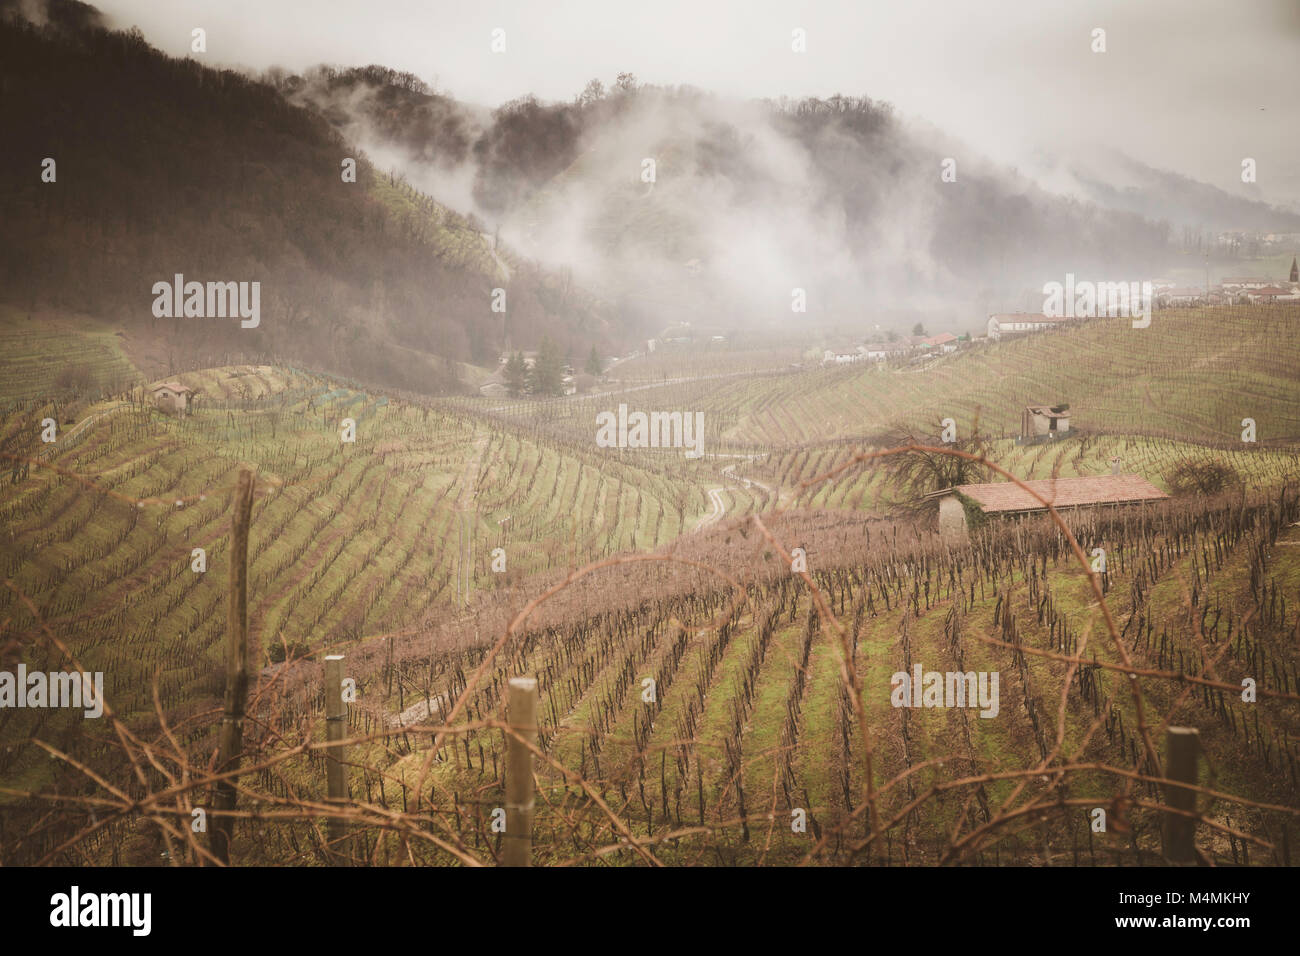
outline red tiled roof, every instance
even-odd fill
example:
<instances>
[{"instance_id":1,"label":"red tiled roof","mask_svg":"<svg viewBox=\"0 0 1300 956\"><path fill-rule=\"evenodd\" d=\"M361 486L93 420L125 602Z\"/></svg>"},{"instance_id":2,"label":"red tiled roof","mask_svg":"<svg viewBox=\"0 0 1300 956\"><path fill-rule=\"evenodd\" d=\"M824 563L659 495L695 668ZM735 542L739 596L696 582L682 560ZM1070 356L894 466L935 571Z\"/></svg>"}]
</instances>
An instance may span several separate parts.
<instances>
[{"instance_id":1,"label":"red tiled roof","mask_svg":"<svg viewBox=\"0 0 1300 956\"><path fill-rule=\"evenodd\" d=\"M1106 503L1121 503L1165 499L1169 497L1137 474L1033 480L1024 482L1027 486L1056 508ZM1013 482L960 485L957 490L976 501L986 513L1045 510L1045 506L1028 492Z\"/></svg>"}]
</instances>

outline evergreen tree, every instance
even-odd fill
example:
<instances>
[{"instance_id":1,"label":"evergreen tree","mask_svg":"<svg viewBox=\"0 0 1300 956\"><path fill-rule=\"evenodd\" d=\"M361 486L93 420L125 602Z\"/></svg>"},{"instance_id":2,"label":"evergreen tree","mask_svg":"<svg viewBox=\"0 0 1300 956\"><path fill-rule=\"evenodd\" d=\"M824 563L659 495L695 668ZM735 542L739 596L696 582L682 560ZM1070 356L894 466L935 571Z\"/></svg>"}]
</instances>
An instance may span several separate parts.
<instances>
[{"instance_id":1,"label":"evergreen tree","mask_svg":"<svg viewBox=\"0 0 1300 956\"><path fill-rule=\"evenodd\" d=\"M516 397L524 393L528 386L529 372L526 362L519 352L514 352L506 363L504 374L505 383L510 395Z\"/></svg>"},{"instance_id":2,"label":"evergreen tree","mask_svg":"<svg viewBox=\"0 0 1300 956\"><path fill-rule=\"evenodd\" d=\"M594 344L593 344L585 366L585 371L594 376L600 376L603 372L602 363Z\"/></svg>"},{"instance_id":3,"label":"evergreen tree","mask_svg":"<svg viewBox=\"0 0 1300 956\"><path fill-rule=\"evenodd\" d=\"M563 391L563 365L558 346L548 337L544 337L539 347L538 354L533 367L532 384L531 391L540 395L561 395Z\"/></svg>"}]
</instances>

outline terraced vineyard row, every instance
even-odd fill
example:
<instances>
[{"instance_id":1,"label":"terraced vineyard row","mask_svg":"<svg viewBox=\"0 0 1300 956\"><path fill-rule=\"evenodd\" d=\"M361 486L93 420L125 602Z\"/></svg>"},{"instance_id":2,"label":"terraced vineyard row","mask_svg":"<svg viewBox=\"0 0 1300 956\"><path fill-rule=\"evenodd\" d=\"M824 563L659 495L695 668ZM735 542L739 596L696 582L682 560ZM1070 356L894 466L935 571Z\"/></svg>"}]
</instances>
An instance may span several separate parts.
<instances>
[{"instance_id":1,"label":"terraced vineyard row","mask_svg":"<svg viewBox=\"0 0 1300 956\"><path fill-rule=\"evenodd\" d=\"M503 739L495 728L507 678L524 672L539 677L542 762L535 848L542 860L633 859L624 832L664 862L857 861L1067 862L1145 860L1159 853L1158 788L1142 779L1158 775L1160 726L1171 721L1199 727L1218 796L1205 808L1202 850L1223 861L1248 853L1282 864L1295 840L1300 806L1300 667L1293 636L1300 623L1300 502L1292 489L1070 519L1082 547L1104 546L1111 560L1099 580L1119 632L1118 646L1108 637L1089 584L1061 536L1046 520L981 535L967 548L886 534L854 538L833 524L807 541L814 583L844 632L816 610L808 583L767 561L745 576L744 594L693 580L651 591L612 579L593 585L607 595L602 611L581 599L568 617L521 633L486 665L486 677L471 687L471 677L485 662L486 642L430 657L419 636L352 662L359 700L348 712L352 734L372 739L350 751L352 798L424 813L460 851L491 858L501 845L489 822L502 801ZM320 702L312 665L295 665L295 680L262 701L253 754L274 755L313 722ZM894 674L914 669L999 675L999 690L975 707L898 707ZM320 786L320 757L289 757L246 792L255 802L295 800ZM239 842L257 859L321 851L306 824L286 824ZM463 694L460 722L432 754L419 716L393 737L394 713L427 699L434 715L450 713ZM372 831L356 837L365 853L392 854L391 839ZM1092 808L1105 808L1117 825L1099 835L1088 826ZM841 646L849 647L859 704L841 677ZM733 556L734 573L761 556L750 545ZM749 524L745 521L716 533L713 550ZM872 788L867 790L865 722L872 747ZM1138 671L1143 715L1125 673ZM424 844L414 851L442 863L452 860ZM1255 681L1255 699L1239 692L1246 677Z\"/></svg>"},{"instance_id":2,"label":"terraced vineyard row","mask_svg":"<svg viewBox=\"0 0 1300 956\"><path fill-rule=\"evenodd\" d=\"M181 376L200 392L195 413L178 420L130 397L86 409L88 425L64 446L39 441L41 407L6 420L12 437L5 452L47 461L63 472L12 459L10 479L0 497L6 532L0 544L0 570L34 606L34 615L14 590L0 592L0 612L18 641L45 646L41 659L53 660L40 630L45 624L92 668L110 675L108 688L118 712L127 717L153 710L151 679L158 673L161 706L176 713L202 709L220 694L228 554L229 492L240 464L253 463L259 473L250 549L251 625L257 641L255 662L263 665L279 644L317 649L403 629L452 613L472 592L511 587L530 574L629 549L657 546L692 528L710 507L702 491L678 477L588 451L584 455L503 427L356 391L348 386L293 369L240 367ZM11 779L39 783L51 770L25 748L13 748L1 758ZM19 739L37 729L31 711L4 712ZM340 441L340 424L347 417L356 422L356 443ZM492 549L504 549L506 572L494 573Z\"/></svg>"},{"instance_id":3,"label":"terraced vineyard row","mask_svg":"<svg viewBox=\"0 0 1300 956\"><path fill-rule=\"evenodd\" d=\"M1300 476L1300 454L1286 448L1275 449L1240 443L1237 448L1221 449L1141 435L1079 435L1053 443L1018 446L1011 439L990 442L987 457L1024 480L1109 474L1111 458L1119 457L1123 473L1140 475L1169 494L1177 491L1173 478L1180 464L1213 462L1228 468L1246 490L1266 489ZM856 466L833 482L822 482L795 492L800 483L814 479L850 460L863 447L843 442L832 445L809 446L772 454L740 468L738 473L783 490L786 501L798 507L877 511L914 502L915 494L890 483L886 470L870 462ZM990 474L982 480L999 481L1001 476Z\"/></svg>"},{"instance_id":4,"label":"terraced vineyard row","mask_svg":"<svg viewBox=\"0 0 1300 956\"><path fill-rule=\"evenodd\" d=\"M1300 306L1280 305L1159 311L1148 329L1133 329L1127 319L1096 319L1066 330L982 345L930 361L922 371L912 366L889 368L860 365L719 383L708 403L698 406L727 425L723 432L729 441L758 446L877 435L903 420L936 426L941 418L952 417L965 435L977 424L986 435L1011 437L1017 434L1024 404L1071 402L1074 425L1090 431L1174 437L1187 441L1226 443L1239 440L1242 417L1255 418L1262 443L1284 443L1300 437L1294 370L1300 365L1300 350L1293 333L1300 321Z\"/></svg>"}]
</instances>

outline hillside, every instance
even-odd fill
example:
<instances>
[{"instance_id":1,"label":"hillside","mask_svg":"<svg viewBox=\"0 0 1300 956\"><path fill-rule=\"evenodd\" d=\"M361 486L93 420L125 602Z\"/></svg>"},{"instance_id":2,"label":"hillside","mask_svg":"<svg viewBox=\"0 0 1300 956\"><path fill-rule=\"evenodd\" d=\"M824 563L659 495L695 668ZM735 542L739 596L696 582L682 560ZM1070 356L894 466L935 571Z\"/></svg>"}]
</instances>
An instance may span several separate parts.
<instances>
[{"instance_id":1,"label":"hillside","mask_svg":"<svg viewBox=\"0 0 1300 956\"><path fill-rule=\"evenodd\" d=\"M1154 313L1150 328L1134 329L1128 319L1097 319L1060 332L1007 341L936 359L920 371L912 369L883 372L851 367L814 380L769 382L767 396L734 385L734 396L718 396L720 408L761 409L760 413L741 413L733 433L737 439L756 443L873 435L902 420L936 434L940 418L953 417L964 435L977 426L986 435L1016 435L1024 404L1069 402L1073 412L1072 425L1089 433L1149 435L1220 444L1239 444L1244 416L1256 419L1260 444L1293 444L1300 436L1300 412L1294 370L1300 366L1300 346L1294 333L1300 322L1300 308L1289 306L1161 311Z\"/></svg>"},{"instance_id":2,"label":"hillside","mask_svg":"<svg viewBox=\"0 0 1300 956\"><path fill-rule=\"evenodd\" d=\"M461 390L453 360L493 364L510 330L491 309L493 288L506 287L509 322L533 335L551 334L577 351L611 333L609 312L570 281L515 257L505 280L487 238L474 223L377 170L318 115L289 104L272 86L189 59L172 59L151 48L137 32L109 32L92 25L33 25L14 13L19 5L7 1L0 10L0 87L5 90L7 135L25 146L0 155L0 194L8 227L0 235L0 283L7 304L31 312L43 309L86 312L146 334L155 344L150 375L232 359L297 361L366 381L430 393ZM177 274L199 282L261 282L260 323L247 329L229 318L156 318L152 286ZM357 161L356 182L344 182L342 163L349 156ZM54 182L43 181L45 158L54 159Z\"/></svg>"},{"instance_id":3,"label":"hillside","mask_svg":"<svg viewBox=\"0 0 1300 956\"><path fill-rule=\"evenodd\" d=\"M1147 730L1173 720L1200 727L1218 803L1207 810L1203 850L1222 862L1273 845L1294 822L1261 806L1298 807L1295 693L1300 671L1293 644L1300 573L1295 492L1172 503L1136 514L1072 521L1083 547L1106 546L1111 564L1101 582L1124 652L1109 639L1084 575L1054 529L1034 523L954 549L890 524L845 521L823 511L764 516L773 540L738 518L652 554L683 565L635 563L592 573L550 606L498 656L486 650L524 599L560 582L560 566L673 538L676 529L637 501L674 478L610 463L549 466L546 446L437 411L385 400L288 369L223 368L187 378L209 398L203 410L183 423L127 406L60 452L52 463L95 477L91 489L39 467L2 499L15 540L4 547L5 571L36 607L6 596L10 636L26 643L47 627L88 667L106 670L112 707L140 734L148 731L154 694L188 749L206 752L218 713L227 491L234 462L256 460L259 473L250 556L255 661L265 665L281 640L291 654L345 652L360 695L349 711L351 793L379 810L427 793L458 848L451 857L421 844L422 862L451 862L460 854L491 859L500 848L486 821L501 799L501 733L472 724L498 714L504 678L522 671L541 678L542 750L556 765L539 769L538 859L556 863L617 842L623 826L662 862L977 862L1138 862L1159 853L1153 788L1115 773L1152 773L1121 667L1140 668ZM263 669L253 695L258 719L248 746L274 767L247 782L244 799L267 807L290 805L321 785L320 757L294 756L294 742L315 723L317 664ZM492 529L497 509L480 499L472 579L475 589L509 587L523 569L553 568L473 617L429 618L453 600L462 489L471 475L505 501L537 500L525 523ZM1001 672L997 720L958 710L906 710L890 706L890 674L913 667ZM7 740L38 734L111 776L124 770L103 733L78 736L65 712L5 711ZM54 767L31 747L10 745L3 756L7 785L90 792L74 770ZM235 829L244 862L281 862L316 844L309 825L283 824L254 841L241 823ZM872 752L878 838L864 810L866 743L839 673L839 625L851 646ZM429 751L423 700L447 714L480 664L488 669L463 704L467 727ZM150 846L145 829L119 824L87 849L134 859ZM21 860L50 851L77 827L77 814L12 845ZM1051 828L983 830L1004 809L1040 804ZM806 549L823 612L778 555L798 541ZM493 544L505 546L512 568L498 586L483 557ZM338 444L335 419L352 415L364 440L354 447ZM1258 705L1222 691L1249 675L1260 681ZM355 850L378 862L392 857L394 843L369 837ZM1113 814L1111 831L1089 835L1089 807ZM54 665L44 641L23 653L31 668ZM1035 758L1054 765L1040 781L1019 776ZM808 811L806 835L784 824L796 808ZM207 572L192 572L191 548L207 548ZM634 859L610 846L599 854L609 862ZM645 677L656 682L652 705L642 699ZM571 563L566 532L579 534Z\"/></svg>"},{"instance_id":4,"label":"hillside","mask_svg":"<svg viewBox=\"0 0 1300 956\"><path fill-rule=\"evenodd\" d=\"M1267 515L1267 505L1232 518L1233 506L1180 507L1080 528L1085 545L1109 544L1113 562L1102 582L1124 650L1111 643L1083 575L1053 529L1033 527L956 552L825 528L808 542L814 583L835 619L815 611L809 589L782 569L771 569L741 595L719 585L680 599L662 585L641 608L609 612L523 639L510 659L491 663L483 692L470 693L470 713L492 713L503 678L520 668L541 678L542 749L560 765L581 772L658 859L671 863L938 862L1067 864L1143 862L1159 856L1157 819L1147 808L1159 790L1115 777L1125 772L1151 773L1141 735L1172 721L1199 726L1215 791L1295 808L1299 799L1295 651L1287 635L1296 625L1295 588L1300 584L1294 499ZM576 798L557 767L539 772L547 802L538 826L539 858L558 863L589 847L617 843L617 831L594 801ZM891 673L924 669L1001 671L1000 710L983 720L973 709L912 710L891 705ZM500 802L498 735L479 732L463 750L433 765L440 788L489 807ZM1277 842L1294 820L1225 799L1209 808L1205 853L1218 860L1240 862L1246 840L1229 838L1225 825ZM395 667L410 696L431 694L446 710L463 685L427 680L415 661ZM1263 673L1269 699L1248 705L1232 693L1180 679L1204 671L1213 687L1239 686L1240 677ZM1143 672L1144 732L1122 673L1124 654ZM991 841L988 823L1005 811L1036 806L1030 827L1012 826ZM856 718L842 673L838 620L865 711ZM404 787L417 786L421 760L412 754L391 765ZM873 767L878 817L888 825L872 840L866 767ZM1089 833L1090 809L1099 805L1113 816L1105 834ZM473 816L475 850L492 854L499 846ZM742 549L751 567L770 547L753 534ZM808 833L791 832L792 811L808 811ZM466 674L482 657L472 650L459 667ZM646 702L644 678L653 677L657 699ZM371 728L374 703L357 722ZM371 679L381 697L382 670ZM634 862L626 848L612 859ZM1285 849L1265 859L1283 863Z\"/></svg>"},{"instance_id":5,"label":"hillside","mask_svg":"<svg viewBox=\"0 0 1300 956\"><path fill-rule=\"evenodd\" d=\"M844 325L861 331L868 322L905 330L920 316L958 323L964 331L966 313L1018 308L1026 295L1067 271L1121 278L1177 272L1186 266L1187 220L1200 226L1230 216L1276 230L1291 228L1293 214L1147 169L1148 189L1121 191L1099 174L1075 181L1081 199L1046 191L1015 170L1005 169L895 114L890 104L859 95L741 103L688 87L646 86L627 73L608 89L596 79L570 102L543 102L527 95L503 104L488 115L408 75L375 66L351 69L322 67L297 76L276 72L270 79L292 100L309 106L406 173L412 181L499 226L504 237L531 256L568 266L645 328L663 324L663 315L695 321L765 327ZM808 313L791 314L791 289L807 291ZM941 179L942 162L959 156L955 182ZM1134 178L1130 166L1117 161L1125 179Z\"/></svg>"},{"instance_id":6,"label":"hillside","mask_svg":"<svg viewBox=\"0 0 1300 956\"><path fill-rule=\"evenodd\" d=\"M567 21L527 9L488 34L477 11L267 8L254 43L223 4L209 9L214 48L172 58L77 0L0 0L0 210L0 867L69 867L740 866L1292 866L1300 819L1300 304L1156 309L1148 325L1101 317L998 340L983 335L989 313L1037 302L1045 279L1202 281L1244 259L1271 276L1290 265L1281 233L1210 255L1195 219L1295 226L1295 216L1102 151L1067 170L1096 202L1051 193L866 96L761 99L761 90L806 87L798 48L756 10L744 26L776 44L761 84L739 71L733 94L640 83L629 71L560 102L538 99L604 59L559 58ZM996 78L1008 49L1059 41L1062 77L1085 88L1051 118L1078 121L1098 102L1155 137L1167 119L1103 95L1158 52L1115 22L1109 58L1038 13L900 81L976 89L987 80L991 145L1001 82L1026 79L1047 45ZM1115 894L1103 884L1053 896L1044 913L1109 921ZM484 107L385 65L307 67L327 54L342 63L432 63ZM188 45L167 20L188 12L121 5L173 54ZM1054 509L1028 507L1015 482L1074 478ZM1273 142L1278 100L1231 99ZM1026 405L1052 405L1052 433L1021 435ZM862 89L886 74L876 60L834 74ZM1012 118L1040 115L1026 86L1013 84ZM1113 187L1107 164L1146 187L1140 196ZM190 908L159 893L155 912L186 918ZM915 328L906 351L868 350ZM721 45L691 68L725 67ZM273 885L256 903L295 903ZM941 896L903 887L930 911ZM549 43L525 45L544 19ZM1240 300L1292 299L1282 288Z\"/></svg>"},{"instance_id":7,"label":"hillside","mask_svg":"<svg viewBox=\"0 0 1300 956\"><path fill-rule=\"evenodd\" d=\"M492 715L504 678L521 670L543 676L544 752L606 794L614 818L581 803L572 814L538 816L538 854L555 862L611 839L616 817L667 862L793 862L812 849L820 862L1035 859L1116 862L1155 853L1153 819L1135 804L1133 838L1089 839L1084 815L1064 819L1043 837L945 845L939 834L993 820L1002 801L1050 797L1038 784L1019 794L1010 778L967 790L961 776L1013 773L1058 734L1078 762L1143 768L1131 702L1105 665L1119 665L1085 581L1054 532L1029 528L955 550L879 517L897 493L870 463L798 492L795 486L845 460L852 445L784 446L759 459L604 454L565 423L578 402L524 403L511 413L487 400L444 402L372 393L346 381L286 366L226 366L181 375L200 394L193 416L176 420L123 393L95 396L130 369L113 335L68 321L37 376L56 378L61 363L86 367L54 402L38 396L27 352L10 349L13 390L1 440L6 453L41 459L15 469L0 501L11 535L0 547L9 588L0 598L8 638L30 668L53 665L52 634L88 668L105 671L113 710L140 734L152 732L155 705L185 727L177 742L196 754L210 748L220 688L230 490L238 467L254 465L258 483L249 553L256 706L269 733L254 746L279 767L250 784L249 799L284 803L317 787L319 758L275 757L313 712L318 665L276 661L342 651L362 691L348 721L365 742L354 754L353 794L380 802L431 790L466 854L496 853L485 814L500 798L500 732L465 729L430 768L417 729L431 705L448 712L490 643L525 601L559 585L568 570L600 559L639 562L596 572L559 594L466 699L467 716ZM1024 477L1099 473L1112 452L1158 483L1181 458L1226 460L1246 484L1223 500L1180 499L1138 518L1077 525L1082 543L1111 551L1106 598L1136 665L1162 672L1205 658L1210 681L1262 672L1266 692L1293 693L1300 670L1286 636L1296 622L1295 497L1278 491L1300 467L1289 446L1216 453L1202 445L1149 436L1105 433L1032 449L995 441L991 456ZM1168 678L1150 679L1146 720L1179 719L1202 728L1220 792L1294 807L1295 717L1287 698L1261 698L1258 716L1219 697L1179 696ZM3 768L10 787L90 792L75 770L56 767L22 740L39 735L111 776L124 770L104 735L79 736L67 712L5 710ZM816 584L853 638L886 833L864 846L862 736L839 685L836 633L755 526L757 515L785 547L804 546ZM910 663L1002 672L1001 719L891 708L887 678ZM1071 774L1068 806L1117 805L1113 775ZM245 851L247 861L282 862L313 835L289 825ZM1255 812L1208 818L1273 843L1281 818ZM91 846L133 858L148 848L147 831L127 824ZM11 851L39 857L77 829L76 813ZM401 715L418 733L393 750L381 731ZM770 823L808 809L814 841ZM49 450L35 440L40 418L53 414L64 436ZM1100 664L1071 673L1044 653L1085 653ZM762 374L709 386L724 397L765 385ZM961 808L942 798L905 809L930 786L969 797ZM1213 835L1206 851L1231 859L1240 844ZM647 675L657 682L657 704L647 711L638 694ZM21 314L7 324L14 347L28 334ZM339 441L343 417L357 422L357 444ZM1046 346L1028 339L995 347L1007 354ZM545 791L560 799L569 785L543 773ZM659 835L694 826L690 839L661 843ZM990 637L1024 645L1021 655L988 643ZM193 570L193 548L204 548L206 570ZM506 571L493 570L495 547L504 549ZM1068 701L1064 724L1053 718L1060 696ZM726 513L710 514L715 487ZM909 782L882 786L911 766ZM391 853L382 839L365 852Z\"/></svg>"},{"instance_id":8,"label":"hillside","mask_svg":"<svg viewBox=\"0 0 1300 956\"><path fill-rule=\"evenodd\" d=\"M757 357L742 348L667 347L610 375L637 387L636 400L648 407L703 410L715 447L754 453L842 441L876 442L903 425L920 434L937 436L942 418L953 418L963 438L974 430L996 439L1016 436L1025 404L1070 403L1073 428L1083 435L1141 435L1234 448L1241 445L1241 418L1255 418L1259 448L1284 447L1300 438L1295 369L1300 367L1300 306L1286 305L1155 311L1150 328L1134 329L1129 319L1095 319L1055 332L974 344L952 354L888 366L867 362L824 368L815 360L792 369L789 353ZM572 399L547 413L550 427L575 436L588 434L592 415L611 401L607 396Z\"/></svg>"}]
</instances>

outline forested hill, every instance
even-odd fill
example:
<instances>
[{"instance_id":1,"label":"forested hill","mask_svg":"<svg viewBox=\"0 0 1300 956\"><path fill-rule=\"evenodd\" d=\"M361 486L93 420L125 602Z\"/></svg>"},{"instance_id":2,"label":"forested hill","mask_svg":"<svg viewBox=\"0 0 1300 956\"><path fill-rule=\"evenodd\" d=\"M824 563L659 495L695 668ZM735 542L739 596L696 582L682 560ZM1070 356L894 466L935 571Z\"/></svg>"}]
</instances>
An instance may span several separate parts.
<instances>
[{"instance_id":1,"label":"forested hill","mask_svg":"<svg viewBox=\"0 0 1300 956\"><path fill-rule=\"evenodd\" d=\"M1120 276L1162 274L1171 256L1168 223L1047 192L1028 179L897 115L890 104L859 96L745 102L687 87L650 86L625 73L608 89L595 79L571 101L545 102L527 95L488 110L456 100L409 74L373 66L348 69L322 67L294 76L271 70L267 77L291 100L311 107L456 208L475 209L518 249L541 260L571 265L581 282L650 313L734 327L790 323L792 286L808 291L807 323L859 326L894 321L900 312L947 310L963 318L1009 307L1013 296L1070 272Z\"/></svg>"},{"instance_id":2,"label":"forested hill","mask_svg":"<svg viewBox=\"0 0 1300 956\"><path fill-rule=\"evenodd\" d=\"M524 347L547 333L579 355L617 331L603 305L567 280L503 251L496 256L481 226L380 172L318 114L288 103L274 87L229 70L213 70L192 59L172 59L149 46L137 31L106 31L94 9L78 3L52 3L43 23L31 23L16 0L0 0L0 83L5 149L0 152L0 199L6 223L0 234L0 298L24 310L82 311L151 331L183 361L222 353L272 356L368 381L430 392L457 388L451 360L493 362L507 335ZM179 275L202 282L261 282L260 325L242 329L238 318L155 318L153 284ZM356 183L344 182L341 165L347 156L358 159ZM507 313L492 312L493 288L507 289Z\"/></svg>"}]
</instances>

